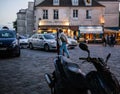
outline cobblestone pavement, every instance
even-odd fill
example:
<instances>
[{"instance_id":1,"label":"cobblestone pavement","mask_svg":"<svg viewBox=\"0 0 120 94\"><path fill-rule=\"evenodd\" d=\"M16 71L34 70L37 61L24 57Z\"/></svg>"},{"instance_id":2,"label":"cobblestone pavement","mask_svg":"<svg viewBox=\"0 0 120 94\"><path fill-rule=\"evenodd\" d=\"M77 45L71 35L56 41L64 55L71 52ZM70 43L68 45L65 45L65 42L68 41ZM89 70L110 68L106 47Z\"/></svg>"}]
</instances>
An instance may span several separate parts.
<instances>
[{"instance_id":1,"label":"cobblestone pavement","mask_svg":"<svg viewBox=\"0 0 120 94\"><path fill-rule=\"evenodd\" d=\"M52 73L52 72L54 69L53 61L57 54L55 53L57 52L47 52L40 50L36 50L22 49L21 52L21 56L18 58L1 58L0 61L0 94L50 94L50 90L48 87L46 81L45 83L44 74L47 73ZM112 53L111 57L108 64L111 68L111 71L115 74L119 81L120 83L120 46L110 47L104 47L101 45L88 45L91 52L91 56L95 56L97 57L99 56L104 58L106 57L108 53ZM87 54L87 53L79 49L79 47L74 48L76 49L69 50L70 54L70 58L71 58L73 62L78 63L81 69L86 73L95 68L91 65L93 64L86 63L82 64L80 60L78 59L81 55L81 57L85 56L86 58Z\"/></svg>"}]
</instances>

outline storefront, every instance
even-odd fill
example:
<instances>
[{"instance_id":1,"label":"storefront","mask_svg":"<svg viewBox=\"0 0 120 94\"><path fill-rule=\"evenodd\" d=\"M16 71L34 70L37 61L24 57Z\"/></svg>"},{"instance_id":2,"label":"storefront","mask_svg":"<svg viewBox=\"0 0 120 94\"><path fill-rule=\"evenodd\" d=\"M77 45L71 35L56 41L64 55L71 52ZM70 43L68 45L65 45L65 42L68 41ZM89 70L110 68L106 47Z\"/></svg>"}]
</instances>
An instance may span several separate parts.
<instances>
[{"instance_id":1,"label":"storefront","mask_svg":"<svg viewBox=\"0 0 120 94\"><path fill-rule=\"evenodd\" d=\"M55 25L48 26L50 25L43 25L45 26L41 26L37 27L39 28L37 32L38 33L56 33L58 28L61 28L67 36L71 36L73 39L73 37L78 35L78 32L79 26L67 26L61 25L53 26Z\"/></svg>"},{"instance_id":2,"label":"storefront","mask_svg":"<svg viewBox=\"0 0 120 94\"><path fill-rule=\"evenodd\" d=\"M115 35L117 44L120 44L120 30L107 29L103 30L105 31L105 36L107 35L111 36L109 35Z\"/></svg>"},{"instance_id":3,"label":"storefront","mask_svg":"<svg viewBox=\"0 0 120 94\"><path fill-rule=\"evenodd\" d=\"M91 43L95 42L96 43L102 42L103 33L104 31L102 26L79 26L80 37L79 40L81 41L85 41Z\"/></svg>"}]
</instances>

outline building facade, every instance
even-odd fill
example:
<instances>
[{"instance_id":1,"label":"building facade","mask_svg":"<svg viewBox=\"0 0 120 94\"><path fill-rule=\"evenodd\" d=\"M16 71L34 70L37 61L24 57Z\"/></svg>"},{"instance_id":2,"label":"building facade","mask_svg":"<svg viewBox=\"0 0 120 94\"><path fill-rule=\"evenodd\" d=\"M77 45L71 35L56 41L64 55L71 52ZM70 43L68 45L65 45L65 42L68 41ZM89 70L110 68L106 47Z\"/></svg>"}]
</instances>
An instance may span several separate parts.
<instances>
[{"instance_id":1,"label":"building facade","mask_svg":"<svg viewBox=\"0 0 120 94\"><path fill-rule=\"evenodd\" d=\"M35 19L34 27L36 31L41 33L48 32L56 32L57 28L62 28L65 33L69 36L73 36L72 37L76 36L84 39L88 39L93 40L94 38L99 39L100 37L100 40L102 36L105 31L104 32L104 27L118 27L119 23L119 2L116 0L77 0L35 0L34 21ZM38 3L39 2L41 3Z\"/></svg>"},{"instance_id":2,"label":"building facade","mask_svg":"<svg viewBox=\"0 0 120 94\"><path fill-rule=\"evenodd\" d=\"M19 12L17 14L17 31L19 34L27 36L32 34L33 33L34 25L34 2L28 2L28 8L27 9L23 9L19 10Z\"/></svg>"},{"instance_id":3,"label":"building facade","mask_svg":"<svg viewBox=\"0 0 120 94\"><path fill-rule=\"evenodd\" d=\"M24 34L26 29L25 24L25 19L26 13L26 9L22 9L18 11L20 12L17 13L17 32L21 34Z\"/></svg>"},{"instance_id":4,"label":"building facade","mask_svg":"<svg viewBox=\"0 0 120 94\"><path fill-rule=\"evenodd\" d=\"M119 25L119 4L118 0L98 0L99 2L100 3L105 6L105 15L104 13L105 19L105 27L118 27Z\"/></svg>"}]
</instances>

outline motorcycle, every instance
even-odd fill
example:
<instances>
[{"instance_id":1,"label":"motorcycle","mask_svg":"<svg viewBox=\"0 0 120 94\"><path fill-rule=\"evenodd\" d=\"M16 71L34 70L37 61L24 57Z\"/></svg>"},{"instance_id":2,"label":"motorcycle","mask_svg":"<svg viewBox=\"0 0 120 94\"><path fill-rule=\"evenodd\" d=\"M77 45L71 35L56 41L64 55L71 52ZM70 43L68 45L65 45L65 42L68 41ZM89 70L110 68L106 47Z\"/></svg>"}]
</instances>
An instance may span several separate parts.
<instances>
[{"instance_id":1,"label":"motorcycle","mask_svg":"<svg viewBox=\"0 0 120 94\"><path fill-rule=\"evenodd\" d=\"M54 61L55 71L51 74L46 73L45 76L46 82L47 80L48 85L51 89L51 94L120 94L120 86L118 81L114 75L114 74L110 72L108 65L107 67L107 62L111 55L112 54L108 54L108 56L107 56L105 61L104 59L97 57L99 58L93 58L90 56L90 52L87 45L83 43L80 43L79 46L80 48L88 53L88 57L86 58L80 57L79 59L84 61L82 62L90 62L94 65L96 69L95 71L91 71L87 74L85 76L85 73L81 71L80 66L75 63L74 63L69 59L64 56L58 55Z\"/></svg>"}]
</instances>

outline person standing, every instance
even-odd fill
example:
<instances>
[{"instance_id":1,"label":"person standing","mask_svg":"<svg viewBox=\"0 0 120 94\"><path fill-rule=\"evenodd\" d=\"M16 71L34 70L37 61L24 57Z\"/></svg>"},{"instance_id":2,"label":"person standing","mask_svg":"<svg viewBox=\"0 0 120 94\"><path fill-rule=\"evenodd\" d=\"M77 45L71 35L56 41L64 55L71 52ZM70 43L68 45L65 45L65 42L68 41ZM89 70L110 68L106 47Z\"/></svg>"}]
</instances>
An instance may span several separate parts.
<instances>
[{"instance_id":1,"label":"person standing","mask_svg":"<svg viewBox=\"0 0 120 94\"><path fill-rule=\"evenodd\" d=\"M104 35L102 39L103 45L104 46L106 47L106 39Z\"/></svg>"},{"instance_id":2,"label":"person standing","mask_svg":"<svg viewBox=\"0 0 120 94\"><path fill-rule=\"evenodd\" d=\"M111 34L110 38L111 40L111 46L114 47L115 43L115 35Z\"/></svg>"},{"instance_id":3,"label":"person standing","mask_svg":"<svg viewBox=\"0 0 120 94\"><path fill-rule=\"evenodd\" d=\"M106 37L106 44L110 46L110 36L108 34Z\"/></svg>"},{"instance_id":4,"label":"person standing","mask_svg":"<svg viewBox=\"0 0 120 94\"><path fill-rule=\"evenodd\" d=\"M66 52L67 57L70 58L69 52L67 48L67 44L68 42L67 37L64 33L62 29L59 29L58 33L59 31L59 37L62 43L60 47L60 55L63 55L63 50L64 52L65 54Z\"/></svg>"}]
</instances>

